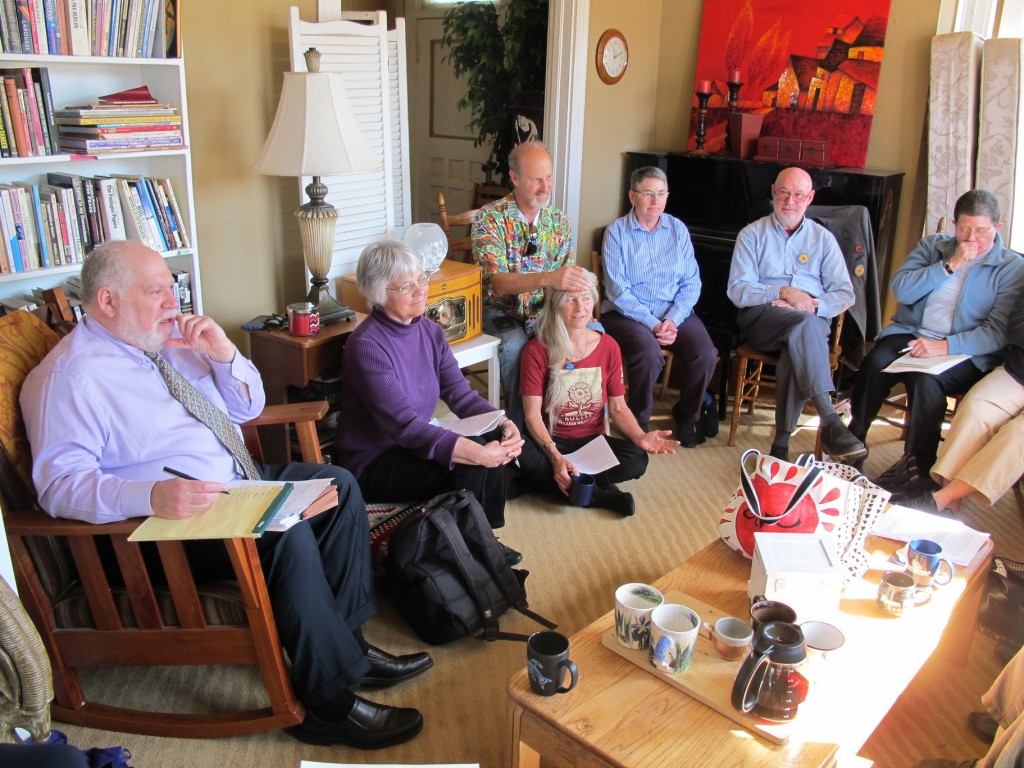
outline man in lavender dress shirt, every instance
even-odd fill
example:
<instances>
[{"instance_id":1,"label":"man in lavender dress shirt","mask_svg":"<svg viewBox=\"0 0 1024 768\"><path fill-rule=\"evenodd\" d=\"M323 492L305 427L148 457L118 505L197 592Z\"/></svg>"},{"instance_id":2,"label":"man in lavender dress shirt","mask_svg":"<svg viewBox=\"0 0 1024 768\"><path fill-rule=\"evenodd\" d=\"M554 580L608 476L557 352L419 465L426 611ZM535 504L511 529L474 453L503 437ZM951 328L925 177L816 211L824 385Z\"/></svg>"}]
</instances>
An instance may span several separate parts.
<instances>
[{"instance_id":1,"label":"man in lavender dress shirt","mask_svg":"<svg viewBox=\"0 0 1024 768\"><path fill-rule=\"evenodd\" d=\"M83 299L88 315L29 375L21 393L21 407L33 453L33 478L42 507L53 516L100 523L152 515L181 519L205 512L230 480L239 478L234 459L209 427L192 416L171 394L161 373L146 353L158 353L236 425L260 414L266 400L259 374L210 317L180 314L166 263L161 255L138 243L112 240L99 246L87 258L82 271ZM291 679L297 697L308 709L305 720L289 732L303 742L377 748L406 741L422 729L422 717L416 709L380 705L354 694L356 687L389 687L433 666L428 653L396 657L366 643L359 627L377 611L371 577L367 513L353 476L339 467L295 463L260 468L266 479L297 480L328 477L338 489L339 506L280 533L267 533L256 542L282 644L291 660ZM198 563L217 551L226 565L224 548L206 549L203 542L189 542L191 559ZM169 466L201 480L168 478L162 467Z\"/></svg>"}]
</instances>

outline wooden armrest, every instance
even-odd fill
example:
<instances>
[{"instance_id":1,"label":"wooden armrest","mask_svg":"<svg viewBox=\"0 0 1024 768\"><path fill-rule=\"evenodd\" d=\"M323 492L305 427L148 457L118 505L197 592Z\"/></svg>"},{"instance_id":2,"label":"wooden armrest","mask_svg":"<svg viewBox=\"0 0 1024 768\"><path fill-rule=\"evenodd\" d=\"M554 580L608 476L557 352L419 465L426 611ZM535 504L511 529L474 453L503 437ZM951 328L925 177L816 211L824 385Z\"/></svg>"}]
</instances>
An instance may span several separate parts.
<instances>
[{"instance_id":1,"label":"wooden armrest","mask_svg":"<svg viewBox=\"0 0 1024 768\"><path fill-rule=\"evenodd\" d=\"M330 408L325 400L309 402L266 406L260 416L247 422L241 426L260 426L275 425L304 422L314 422L324 417Z\"/></svg>"},{"instance_id":2,"label":"wooden armrest","mask_svg":"<svg viewBox=\"0 0 1024 768\"><path fill-rule=\"evenodd\" d=\"M145 517L103 524L96 524L76 520L51 517L40 509L29 511L10 511L3 513L4 524L9 534L37 536L92 536L110 534L131 534L144 521Z\"/></svg>"}]
</instances>

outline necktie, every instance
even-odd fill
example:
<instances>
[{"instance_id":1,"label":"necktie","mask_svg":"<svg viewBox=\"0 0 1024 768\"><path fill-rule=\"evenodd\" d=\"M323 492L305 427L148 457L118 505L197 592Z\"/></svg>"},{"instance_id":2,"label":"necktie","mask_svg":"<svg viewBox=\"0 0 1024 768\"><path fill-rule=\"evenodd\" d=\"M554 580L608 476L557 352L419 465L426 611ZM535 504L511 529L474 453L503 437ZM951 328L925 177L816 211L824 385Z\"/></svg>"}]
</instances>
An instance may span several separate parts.
<instances>
[{"instance_id":1,"label":"necktie","mask_svg":"<svg viewBox=\"0 0 1024 768\"><path fill-rule=\"evenodd\" d=\"M226 413L213 404L160 355L147 351L145 355L154 362L165 380L172 395L198 420L209 428L233 456L238 470L247 480L260 480L262 477L235 426Z\"/></svg>"}]
</instances>

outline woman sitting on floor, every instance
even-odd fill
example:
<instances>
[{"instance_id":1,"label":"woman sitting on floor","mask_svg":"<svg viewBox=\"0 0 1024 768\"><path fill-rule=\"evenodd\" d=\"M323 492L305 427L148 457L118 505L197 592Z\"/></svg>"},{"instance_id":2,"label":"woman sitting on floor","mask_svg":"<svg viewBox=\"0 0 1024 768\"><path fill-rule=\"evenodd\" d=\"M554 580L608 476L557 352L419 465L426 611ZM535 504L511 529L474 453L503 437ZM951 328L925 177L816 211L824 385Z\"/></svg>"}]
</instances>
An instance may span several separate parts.
<instances>
[{"instance_id":1,"label":"woman sitting on floor","mask_svg":"<svg viewBox=\"0 0 1024 768\"><path fill-rule=\"evenodd\" d=\"M1007 330L1010 345L1006 348L1004 362L972 387L959 405L946 438L941 444L937 459L931 470L931 477L942 485L940 489L901 503L931 512L942 510L959 511L961 499L972 495L990 506L994 505L1024 473L1024 294L1020 295L1009 318Z\"/></svg>"},{"instance_id":2,"label":"woman sitting on floor","mask_svg":"<svg viewBox=\"0 0 1024 768\"><path fill-rule=\"evenodd\" d=\"M648 462L647 453L672 453L679 442L667 439L671 430L644 432L625 403L620 347L612 338L586 326L593 320L593 309L598 297L595 276L589 272L590 291L570 292L549 289L537 324L536 337L525 346L520 366L520 388L524 404L527 438L519 463L523 475L513 483L512 496L525 492L524 484L536 490L568 497L577 468L563 455L577 450L604 432L605 407L612 423L625 438L606 437L619 464L596 475L596 486L590 506L611 509L627 517L636 511L632 495L617 488L615 483L643 476Z\"/></svg>"},{"instance_id":3,"label":"woman sitting on floor","mask_svg":"<svg viewBox=\"0 0 1024 768\"><path fill-rule=\"evenodd\" d=\"M353 472L367 502L398 502L423 500L448 490L467 489L475 495L493 528L504 526L505 466L519 455L524 441L514 423L506 419L490 433L477 437L463 437L430 421L440 398L458 418L493 412L496 408L472 389L462 373L441 327L424 316L429 281L419 257L400 241L385 241L368 246L359 257L356 285L371 307L371 314L349 335L342 359L342 379L345 401L337 432L337 463ZM502 545L510 565L521 561L522 555Z\"/></svg>"}]
</instances>

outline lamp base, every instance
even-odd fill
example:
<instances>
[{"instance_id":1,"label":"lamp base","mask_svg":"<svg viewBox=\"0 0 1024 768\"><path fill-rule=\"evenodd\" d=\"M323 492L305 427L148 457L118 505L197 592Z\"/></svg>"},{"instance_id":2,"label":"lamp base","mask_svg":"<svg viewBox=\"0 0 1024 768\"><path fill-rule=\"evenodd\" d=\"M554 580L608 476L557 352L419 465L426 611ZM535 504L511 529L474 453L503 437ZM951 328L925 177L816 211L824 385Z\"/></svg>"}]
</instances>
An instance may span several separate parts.
<instances>
[{"instance_id":1,"label":"lamp base","mask_svg":"<svg viewBox=\"0 0 1024 768\"><path fill-rule=\"evenodd\" d=\"M341 321L350 321L355 319L355 311L340 303L330 294L327 285L312 285L307 300L318 308L321 326Z\"/></svg>"}]
</instances>

